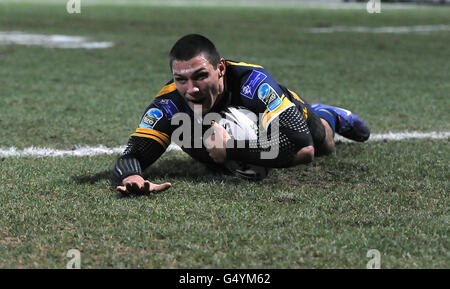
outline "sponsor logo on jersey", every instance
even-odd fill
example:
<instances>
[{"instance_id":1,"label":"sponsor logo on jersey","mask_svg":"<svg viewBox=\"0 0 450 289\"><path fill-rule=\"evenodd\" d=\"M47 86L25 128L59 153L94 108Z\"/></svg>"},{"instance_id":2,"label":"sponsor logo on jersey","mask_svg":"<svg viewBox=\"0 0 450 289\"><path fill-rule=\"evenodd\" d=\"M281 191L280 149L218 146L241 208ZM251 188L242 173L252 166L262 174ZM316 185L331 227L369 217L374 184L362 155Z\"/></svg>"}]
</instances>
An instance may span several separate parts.
<instances>
[{"instance_id":1,"label":"sponsor logo on jersey","mask_svg":"<svg viewBox=\"0 0 450 289\"><path fill-rule=\"evenodd\" d=\"M267 83L264 83L259 87L258 92L258 98L262 101L263 101L269 110L269 111L273 111L281 105L282 101L281 99L273 88Z\"/></svg>"},{"instance_id":2,"label":"sponsor logo on jersey","mask_svg":"<svg viewBox=\"0 0 450 289\"><path fill-rule=\"evenodd\" d=\"M241 89L241 95L242 95L250 99L253 99L255 93L258 87L267 77L264 73L254 70L252 72L244 84Z\"/></svg>"},{"instance_id":3,"label":"sponsor logo on jersey","mask_svg":"<svg viewBox=\"0 0 450 289\"><path fill-rule=\"evenodd\" d=\"M161 110L157 108L150 108L144 116L141 121L141 123L139 126L140 128L144 128L153 129L153 128L156 124L163 116L163 114Z\"/></svg>"},{"instance_id":4,"label":"sponsor logo on jersey","mask_svg":"<svg viewBox=\"0 0 450 289\"><path fill-rule=\"evenodd\" d=\"M157 99L159 100L155 100L154 105L161 109L170 121L174 114L178 113L179 111L176 105L169 99Z\"/></svg>"}]
</instances>

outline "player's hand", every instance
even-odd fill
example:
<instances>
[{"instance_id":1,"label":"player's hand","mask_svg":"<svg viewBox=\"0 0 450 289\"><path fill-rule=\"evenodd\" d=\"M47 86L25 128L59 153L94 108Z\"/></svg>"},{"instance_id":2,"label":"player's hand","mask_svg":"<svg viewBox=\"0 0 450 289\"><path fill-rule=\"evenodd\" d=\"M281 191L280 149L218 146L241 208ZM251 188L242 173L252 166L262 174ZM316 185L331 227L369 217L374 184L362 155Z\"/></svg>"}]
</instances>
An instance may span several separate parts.
<instances>
[{"instance_id":1,"label":"player's hand","mask_svg":"<svg viewBox=\"0 0 450 289\"><path fill-rule=\"evenodd\" d=\"M171 183L157 184L152 183L147 180L144 180L141 176L137 175L133 175L124 179L121 186L116 186L116 190L123 193L142 194L147 194L151 192L159 192L167 189L171 187Z\"/></svg>"},{"instance_id":2,"label":"player's hand","mask_svg":"<svg viewBox=\"0 0 450 289\"><path fill-rule=\"evenodd\" d=\"M217 163L224 163L226 159L226 145L227 141L231 138L227 132L225 128L213 121L211 124L211 128L214 130L214 134L204 140L205 147L208 152L210 157Z\"/></svg>"}]
</instances>

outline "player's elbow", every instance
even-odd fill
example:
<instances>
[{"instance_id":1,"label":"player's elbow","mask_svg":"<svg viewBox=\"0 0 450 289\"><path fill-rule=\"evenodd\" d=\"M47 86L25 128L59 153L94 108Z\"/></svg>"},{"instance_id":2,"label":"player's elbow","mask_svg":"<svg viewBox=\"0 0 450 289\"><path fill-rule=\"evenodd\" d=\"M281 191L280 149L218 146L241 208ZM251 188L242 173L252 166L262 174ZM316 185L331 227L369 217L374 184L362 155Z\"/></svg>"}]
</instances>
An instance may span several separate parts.
<instances>
[{"instance_id":1,"label":"player's elbow","mask_svg":"<svg viewBox=\"0 0 450 289\"><path fill-rule=\"evenodd\" d=\"M311 163L313 160L315 151L313 146L306 146L301 149L295 154L293 162L293 165L306 164Z\"/></svg>"}]
</instances>

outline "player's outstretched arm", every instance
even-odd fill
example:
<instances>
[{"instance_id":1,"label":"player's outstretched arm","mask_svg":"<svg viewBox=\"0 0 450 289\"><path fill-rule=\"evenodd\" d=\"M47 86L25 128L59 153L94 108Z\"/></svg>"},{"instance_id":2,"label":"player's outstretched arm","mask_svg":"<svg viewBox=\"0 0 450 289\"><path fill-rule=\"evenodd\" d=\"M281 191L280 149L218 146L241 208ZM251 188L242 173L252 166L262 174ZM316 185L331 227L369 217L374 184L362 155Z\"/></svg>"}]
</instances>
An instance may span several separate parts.
<instances>
[{"instance_id":1,"label":"player's outstretched arm","mask_svg":"<svg viewBox=\"0 0 450 289\"><path fill-rule=\"evenodd\" d=\"M165 149L157 142L152 139L132 136L129 141L128 145L122 156L118 158L112 172L112 183L116 186L116 190L125 193L134 193L139 194L162 191L170 187L171 183L156 184L144 179L142 171L146 169L164 153Z\"/></svg>"},{"instance_id":2,"label":"player's outstretched arm","mask_svg":"<svg viewBox=\"0 0 450 289\"><path fill-rule=\"evenodd\" d=\"M147 194L153 192L158 192L163 191L171 187L171 183L156 184L149 182L151 181L146 180L139 175L131 175L123 180L122 185L116 186L116 190L123 193L142 194Z\"/></svg>"}]
</instances>

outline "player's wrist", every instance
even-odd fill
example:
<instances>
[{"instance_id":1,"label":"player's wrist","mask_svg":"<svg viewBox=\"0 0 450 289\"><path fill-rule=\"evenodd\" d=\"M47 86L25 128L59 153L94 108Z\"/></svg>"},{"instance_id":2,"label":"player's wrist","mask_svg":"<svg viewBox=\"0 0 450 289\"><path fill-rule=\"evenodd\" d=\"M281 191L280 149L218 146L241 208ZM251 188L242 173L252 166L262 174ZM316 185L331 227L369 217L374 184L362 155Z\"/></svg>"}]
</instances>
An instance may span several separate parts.
<instances>
[{"instance_id":1,"label":"player's wrist","mask_svg":"<svg viewBox=\"0 0 450 289\"><path fill-rule=\"evenodd\" d=\"M125 185L125 183L130 182L135 182L139 180L144 180L143 176L140 174L133 173L128 175L127 175L121 180L122 185Z\"/></svg>"},{"instance_id":2,"label":"player's wrist","mask_svg":"<svg viewBox=\"0 0 450 289\"><path fill-rule=\"evenodd\" d=\"M130 175L126 177L122 180L123 182L136 179L140 180L143 179L143 176L139 174L134 174Z\"/></svg>"}]
</instances>

